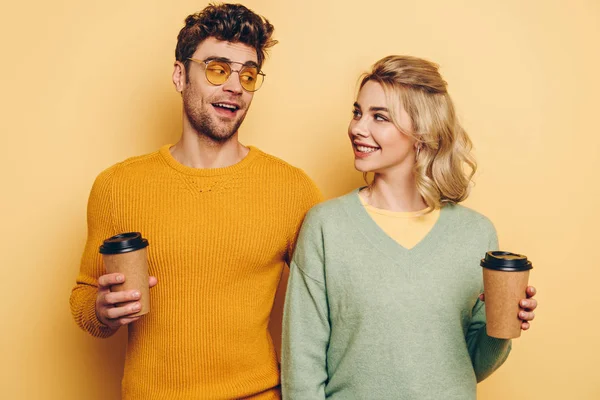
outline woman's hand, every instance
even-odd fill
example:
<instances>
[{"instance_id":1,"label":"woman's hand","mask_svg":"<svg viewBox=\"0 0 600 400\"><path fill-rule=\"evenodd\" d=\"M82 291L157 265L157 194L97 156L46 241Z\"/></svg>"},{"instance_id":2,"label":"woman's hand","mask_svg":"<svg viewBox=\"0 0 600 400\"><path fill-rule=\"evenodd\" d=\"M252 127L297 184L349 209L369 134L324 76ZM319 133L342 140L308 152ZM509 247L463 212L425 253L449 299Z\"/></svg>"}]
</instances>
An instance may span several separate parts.
<instances>
[{"instance_id":1,"label":"woman's hand","mask_svg":"<svg viewBox=\"0 0 600 400\"><path fill-rule=\"evenodd\" d=\"M528 286L526 290L526 294L527 298L523 299L519 302L520 310L518 316L519 319L522 320L521 329L524 330L528 330L530 327L530 323L535 317L535 312L534 312L537 307L537 300L533 298L537 292L536 288L532 286ZM485 297L484 294L479 295L480 300L485 301Z\"/></svg>"}]
</instances>

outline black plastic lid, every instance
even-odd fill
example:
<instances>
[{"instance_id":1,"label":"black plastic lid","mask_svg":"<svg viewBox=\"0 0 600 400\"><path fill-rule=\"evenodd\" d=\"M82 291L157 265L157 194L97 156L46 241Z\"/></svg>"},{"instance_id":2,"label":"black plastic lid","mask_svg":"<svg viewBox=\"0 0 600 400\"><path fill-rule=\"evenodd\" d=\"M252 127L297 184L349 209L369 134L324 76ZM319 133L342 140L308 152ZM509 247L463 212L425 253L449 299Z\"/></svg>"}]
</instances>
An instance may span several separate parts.
<instances>
[{"instance_id":1,"label":"black plastic lid","mask_svg":"<svg viewBox=\"0 0 600 400\"><path fill-rule=\"evenodd\" d=\"M501 251L489 251L481 261L480 265L485 268L501 271L514 272L524 271L532 269L532 263L528 261L526 256L509 252Z\"/></svg>"},{"instance_id":2,"label":"black plastic lid","mask_svg":"<svg viewBox=\"0 0 600 400\"><path fill-rule=\"evenodd\" d=\"M125 233L119 234L105 240L99 248L100 254L120 254L135 251L147 247L149 244L147 240L142 237L141 233L137 232L129 232Z\"/></svg>"}]
</instances>

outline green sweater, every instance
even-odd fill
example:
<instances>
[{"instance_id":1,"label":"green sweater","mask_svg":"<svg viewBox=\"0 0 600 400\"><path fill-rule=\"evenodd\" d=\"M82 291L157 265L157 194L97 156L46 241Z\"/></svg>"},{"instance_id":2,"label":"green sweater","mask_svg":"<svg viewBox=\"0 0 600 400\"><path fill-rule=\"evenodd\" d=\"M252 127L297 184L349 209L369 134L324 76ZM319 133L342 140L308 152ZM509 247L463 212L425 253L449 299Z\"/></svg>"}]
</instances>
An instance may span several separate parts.
<instances>
[{"instance_id":1,"label":"green sweater","mask_svg":"<svg viewBox=\"0 0 600 400\"><path fill-rule=\"evenodd\" d=\"M479 261L489 249L497 249L497 238L493 224L485 217L461 205L448 205L442 208L439 219L424 239L408 251L384 233L365 211L356 191L315 206L305 218L291 266L284 315L282 361L282 386L284 399L300 400L335 399L436 399L476 399L476 382L487 377L504 362L510 351L511 341L491 338L486 333L484 304L477 298L483 292L482 273Z\"/></svg>"}]
</instances>

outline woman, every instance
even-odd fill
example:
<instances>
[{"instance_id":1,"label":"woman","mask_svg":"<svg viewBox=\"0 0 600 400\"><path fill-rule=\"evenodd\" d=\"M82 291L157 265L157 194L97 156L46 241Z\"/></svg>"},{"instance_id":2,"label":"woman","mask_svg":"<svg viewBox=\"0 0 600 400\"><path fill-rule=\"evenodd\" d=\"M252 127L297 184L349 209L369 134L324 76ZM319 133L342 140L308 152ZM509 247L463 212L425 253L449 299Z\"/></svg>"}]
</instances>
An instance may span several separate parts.
<instances>
[{"instance_id":1,"label":"woman","mask_svg":"<svg viewBox=\"0 0 600 400\"><path fill-rule=\"evenodd\" d=\"M436 65L421 59L405 56L389 56L377 62L362 79L348 134L355 154L355 166L360 172L375 174L368 186L314 207L305 219L293 259L286 299L283 330L282 383L284 399L467 399L476 397L476 383L487 377L506 360L512 342L487 336L480 260L487 251L498 248L495 228L485 216L458 204L468 196L471 178L477 166L470 155L471 142L457 120L452 102ZM533 287L529 287L519 315L523 329L528 329L536 304Z\"/></svg>"}]
</instances>

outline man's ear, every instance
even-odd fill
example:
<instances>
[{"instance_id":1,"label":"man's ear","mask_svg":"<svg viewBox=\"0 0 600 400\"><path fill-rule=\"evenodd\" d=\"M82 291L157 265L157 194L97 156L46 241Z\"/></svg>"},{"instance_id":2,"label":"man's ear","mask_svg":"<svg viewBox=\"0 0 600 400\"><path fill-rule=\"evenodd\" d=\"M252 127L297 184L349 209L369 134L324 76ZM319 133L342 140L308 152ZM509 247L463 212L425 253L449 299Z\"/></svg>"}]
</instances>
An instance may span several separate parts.
<instances>
[{"instance_id":1,"label":"man's ear","mask_svg":"<svg viewBox=\"0 0 600 400\"><path fill-rule=\"evenodd\" d=\"M186 72L184 64L179 61L175 61L174 65L174 69L172 77L173 83L177 92L181 93L185 86L187 78L186 76Z\"/></svg>"}]
</instances>

